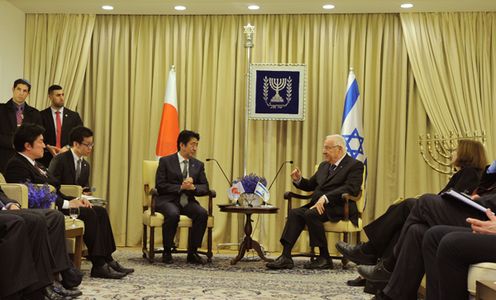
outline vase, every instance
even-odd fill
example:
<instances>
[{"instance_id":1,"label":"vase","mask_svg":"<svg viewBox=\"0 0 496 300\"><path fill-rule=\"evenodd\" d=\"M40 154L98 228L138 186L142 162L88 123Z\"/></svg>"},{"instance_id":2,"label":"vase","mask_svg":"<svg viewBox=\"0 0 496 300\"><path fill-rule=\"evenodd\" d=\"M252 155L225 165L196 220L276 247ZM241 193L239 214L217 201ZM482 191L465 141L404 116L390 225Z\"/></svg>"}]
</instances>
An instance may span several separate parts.
<instances>
[{"instance_id":1,"label":"vase","mask_svg":"<svg viewBox=\"0 0 496 300\"><path fill-rule=\"evenodd\" d=\"M239 198L241 206L255 207L259 207L261 204L261 199L257 194L251 193L242 193Z\"/></svg>"}]
</instances>

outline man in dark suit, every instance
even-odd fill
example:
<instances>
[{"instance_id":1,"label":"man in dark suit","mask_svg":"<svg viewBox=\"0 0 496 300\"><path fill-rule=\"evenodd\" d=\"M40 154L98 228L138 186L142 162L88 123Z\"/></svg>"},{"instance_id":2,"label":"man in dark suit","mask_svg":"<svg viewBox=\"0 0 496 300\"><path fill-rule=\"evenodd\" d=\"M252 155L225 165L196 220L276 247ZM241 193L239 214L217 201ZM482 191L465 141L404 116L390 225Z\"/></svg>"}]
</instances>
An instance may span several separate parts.
<instances>
[{"instance_id":1,"label":"man in dark suit","mask_svg":"<svg viewBox=\"0 0 496 300\"><path fill-rule=\"evenodd\" d=\"M184 130L180 132L177 141L177 146L178 152L161 158L159 164L156 175L156 188L159 194L155 206L156 210L165 216L165 220L162 228L164 249L163 262L169 264L173 262L171 252L173 245L173 241L178 225L180 214L184 214L193 220L188 246L187 262L194 264L203 264L206 262L197 254L197 248L201 246L202 240L206 229L208 216L207 212L194 197L208 194L209 188L207 179L204 170L204 164L200 161L194 158L196 153L200 137L198 133L192 131Z\"/></svg>"},{"instance_id":2,"label":"man in dark suit","mask_svg":"<svg viewBox=\"0 0 496 300\"><path fill-rule=\"evenodd\" d=\"M18 79L14 82L13 89L13 95L11 99L5 103L0 105L0 173L4 173L7 162L15 153L15 151L12 145L12 138L17 127L24 123L32 123L42 125L41 117L38 110L28 105L25 101L29 94L31 89L31 85L26 79Z\"/></svg>"},{"instance_id":3,"label":"man in dark suit","mask_svg":"<svg viewBox=\"0 0 496 300\"><path fill-rule=\"evenodd\" d=\"M88 248L89 255L88 257L92 262L93 266L91 272L92 277L120 279L133 270L124 268L111 257L116 248L108 215L105 209L101 207L92 207L91 203L83 198L77 198L73 199L64 195L58 191L60 187L59 180L46 171L43 166L35 161L43 156L45 146L43 140L43 135L44 129L40 126L32 124L24 124L19 127L14 136L14 146L17 152L8 163L7 170L5 175L7 182L20 183L24 183L29 180L33 183L42 184L48 183L56 187L59 195L56 201L56 206L63 212L67 214L70 207L79 207L80 213L79 218L84 221L85 225L84 241ZM88 145L92 145L91 140Z\"/></svg>"},{"instance_id":4,"label":"man in dark suit","mask_svg":"<svg viewBox=\"0 0 496 300\"><path fill-rule=\"evenodd\" d=\"M43 126L45 129L44 139L46 146L44 157L39 161L42 163L47 167L48 167L52 158L57 154L65 152L70 148L69 135L73 128L84 125L78 113L64 107L64 92L62 87L58 85L53 85L48 88L48 96L51 102L51 106L45 109L40 112L42 120Z\"/></svg>"},{"instance_id":5,"label":"man in dark suit","mask_svg":"<svg viewBox=\"0 0 496 300\"><path fill-rule=\"evenodd\" d=\"M331 135L325 138L323 150L324 161L320 164L316 173L309 179L303 178L299 169L295 169L290 175L296 188L306 191L314 191L310 203L304 206L290 211L280 241L283 246L283 252L275 261L267 263L267 267L271 269L291 269L294 265L291 255L291 251L303 229L307 226L310 238L310 244L314 247L319 247L320 253L316 259L303 266L309 269L324 269L333 267L329 254L323 222L330 221L336 222L342 219L344 215L344 202L341 197L344 192L353 195L358 195L362 185L364 168L363 163L347 155L345 139L339 135ZM358 224L358 212L356 203L352 202L349 209L350 219L354 224Z\"/></svg>"},{"instance_id":6,"label":"man in dark suit","mask_svg":"<svg viewBox=\"0 0 496 300\"><path fill-rule=\"evenodd\" d=\"M8 283L10 278L17 280L21 279L22 284L8 284L10 292L12 294L12 288L19 290L23 289L22 293L32 295L27 298L37 299L37 297L44 294L49 299L64 299L65 296L76 297L82 294L78 289L66 290L53 276L53 274L61 273L63 278L65 272L70 268L70 264L66 248L65 233L65 225L64 216L59 212L55 210L45 209L20 209L19 203L7 197L4 192L0 189L0 216L9 215L16 216L22 219L26 226L27 230L24 234L30 246L26 246L26 242L22 242L22 245L17 245L16 251L21 251L14 256L8 258L2 265L3 271L8 277L0 279L1 283ZM29 249L29 255L24 255L25 249ZM32 284L26 284L31 281L34 275L34 280ZM16 257L22 258L20 261ZM27 259L28 263L23 261ZM0 257L4 257L1 253Z\"/></svg>"}]
</instances>

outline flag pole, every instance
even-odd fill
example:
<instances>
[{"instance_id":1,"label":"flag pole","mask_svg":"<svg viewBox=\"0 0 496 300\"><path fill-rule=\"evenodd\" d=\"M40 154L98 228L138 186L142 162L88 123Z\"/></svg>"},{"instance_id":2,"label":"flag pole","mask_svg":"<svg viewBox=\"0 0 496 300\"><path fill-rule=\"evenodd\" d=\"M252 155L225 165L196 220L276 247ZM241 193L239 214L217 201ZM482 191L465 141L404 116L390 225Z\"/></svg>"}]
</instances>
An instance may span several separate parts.
<instances>
[{"instance_id":1,"label":"flag pole","mask_svg":"<svg viewBox=\"0 0 496 300\"><path fill-rule=\"evenodd\" d=\"M253 39L253 35L255 31L255 27L249 23L245 27L244 25L245 42L244 46L247 50L247 66L246 70L247 70L245 75L246 85L245 119L244 130L244 140L243 163L243 176L247 176L247 168L248 146L248 128L249 106L249 80L250 74L251 54L251 50L254 45Z\"/></svg>"}]
</instances>

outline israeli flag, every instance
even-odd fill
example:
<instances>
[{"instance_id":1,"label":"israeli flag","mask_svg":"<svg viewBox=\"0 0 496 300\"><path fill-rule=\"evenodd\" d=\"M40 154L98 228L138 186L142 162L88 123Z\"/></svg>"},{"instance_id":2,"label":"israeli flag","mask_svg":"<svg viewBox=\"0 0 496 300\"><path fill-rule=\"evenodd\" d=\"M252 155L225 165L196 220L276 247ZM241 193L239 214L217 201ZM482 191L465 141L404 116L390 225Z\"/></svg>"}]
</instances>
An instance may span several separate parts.
<instances>
[{"instance_id":1,"label":"israeli flag","mask_svg":"<svg viewBox=\"0 0 496 300\"><path fill-rule=\"evenodd\" d=\"M364 142L363 119L363 103L360 98L359 88L353 69L350 69L348 78L347 89L342 120L342 126L341 133L345 140L347 145L347 151L349 155L356 159L361 161L366 164L366 158L363 144Z\"/></svg>"}]
</instances>

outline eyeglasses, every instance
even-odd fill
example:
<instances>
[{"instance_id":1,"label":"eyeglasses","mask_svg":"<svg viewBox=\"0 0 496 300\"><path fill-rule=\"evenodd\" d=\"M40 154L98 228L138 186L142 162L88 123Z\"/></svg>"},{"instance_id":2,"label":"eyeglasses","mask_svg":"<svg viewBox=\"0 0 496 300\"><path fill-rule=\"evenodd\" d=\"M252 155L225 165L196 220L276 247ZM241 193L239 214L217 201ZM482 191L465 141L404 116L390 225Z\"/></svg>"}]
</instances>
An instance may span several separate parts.
<instances>
[{"instance_id":1,"label":"eyeglasses","mask_svg":"<svg viewBox=\"0 0 496 300\"><path fill-rule=\"evenodd\" d=\"M92 148L96 145L94 143L88 144L84 143L80 143L80 144L85 146L89 148Z\"/></svg>"}]
</instances>

